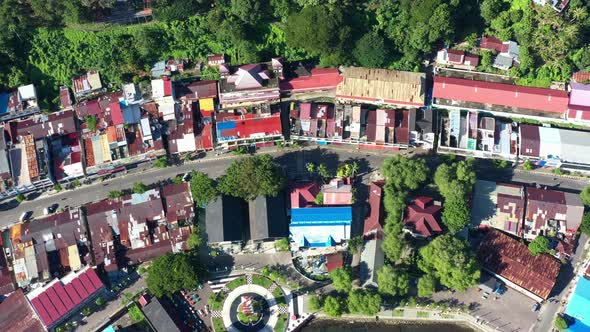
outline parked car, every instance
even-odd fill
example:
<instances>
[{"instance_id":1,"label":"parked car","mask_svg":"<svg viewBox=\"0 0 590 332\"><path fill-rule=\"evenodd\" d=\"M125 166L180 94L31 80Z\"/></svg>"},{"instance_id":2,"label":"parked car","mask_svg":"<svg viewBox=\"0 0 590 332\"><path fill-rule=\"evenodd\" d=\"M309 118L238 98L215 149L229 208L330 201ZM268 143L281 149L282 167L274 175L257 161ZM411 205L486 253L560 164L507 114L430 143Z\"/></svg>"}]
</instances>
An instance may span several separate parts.
<instances>
[{"instance_id":1,"label":"parked car","mask_svg":"<svg viewBox=\"0 0 590 332\"><path fill-rule=\"evenodd\" d=\"M20 219L19 217L20 222L24 222L29 220L33 213L32 211L26 211L21 214Z\"/></svg>"},{"instance_id":2,"label":"parked car","mask_svg":"<svg viewBox=\"0 0 590 332\"><path fill-rule=\"evenodd\" d=\"M532 308L531 308L533 312L535 312L539 310L540 306L541 305L537 302L535 302L534 304L533 302Z\"/></svg>"}]
</instances>

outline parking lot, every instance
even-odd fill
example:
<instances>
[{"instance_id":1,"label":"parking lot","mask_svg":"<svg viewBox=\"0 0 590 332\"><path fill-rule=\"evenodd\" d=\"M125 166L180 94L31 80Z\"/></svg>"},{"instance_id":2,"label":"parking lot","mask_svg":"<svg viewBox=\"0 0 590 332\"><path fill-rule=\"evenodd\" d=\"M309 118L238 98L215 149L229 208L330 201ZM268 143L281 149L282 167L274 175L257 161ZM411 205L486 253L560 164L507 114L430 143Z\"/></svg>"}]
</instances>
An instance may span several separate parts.
<instances>
[{"instance_id":1,"label":"parking lot","mask_svg":"<svg viewBox=\"0 0 590 332\"><path fill-rule=\"evenodd\" d=\"M454 299L466 304L475 309L471 312L473 316L486 322L486 324L500 331L510 332L523 331L529 331L536 321L540 311L533 312L532 307L535 301L528 297L510 288L505 288L505 292L501 295L491 294L485 299L482 298L483 293L476 286L464 292L458 292L452 293L448 291L439 292L432 296L435 301L450 301Z\"/></svg>"}]
</instances>

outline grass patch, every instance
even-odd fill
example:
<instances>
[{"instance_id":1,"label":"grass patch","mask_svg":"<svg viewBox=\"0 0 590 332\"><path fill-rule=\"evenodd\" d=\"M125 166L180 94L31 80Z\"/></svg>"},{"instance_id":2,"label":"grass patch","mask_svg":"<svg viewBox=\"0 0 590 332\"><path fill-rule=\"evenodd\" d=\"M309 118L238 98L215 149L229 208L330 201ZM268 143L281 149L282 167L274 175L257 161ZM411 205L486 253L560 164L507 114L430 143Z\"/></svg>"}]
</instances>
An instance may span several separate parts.
<instances>
[{"instance_id":1,"label":"grass patch","mask_svg":"<svg viewBox=\"0 0 590 332\"><path fill-rule=\"evenodd\" d=\"M278 320L274 328L274 332L284 332L286 328L288 319L288 315L284 314L281 314L278 316Z\"/></svg>"},{"instance_id":2,"label":"grass patch","mask_svg":"<svg viewBox=\"0 0 590 332\"><path fill-rule=\"evenodd\" d=\"M259 285L263 287L268 289L272 284L273 282L269 279L265 277L258 275L253 275L252 278L252 282L257 285Z\"/></svg>"},{"instance_id":3,"label":"grass patch","mask_svg":"<svg viewBox=\"0 0 590 332\"><path fill-rule=\"evenodd\" d=\"M450 314L442 313L440 315L442 318L449 319L454 317Z\"/></svg>"},{"instance_id":4,"label":"grass patch","mask_svg":"<svg viewBox=\"0 0 590 332\"><path fill-rule=\"evenodd\" d=\"M223 308L223 304L225 300L226 296L222 291L211 296L208 301L211 310L220 310Z\"/></svg>"},{"instance_id":5,"label":"grass patch","mask_svg":"<svg viewBox=\"0 0 590 332\"><path fill-rule=\"evenodd\" d=\"M430 314L429 312L419 311L417 313L417 317L422 318L427 318L431 315Z\"/></svg>"},{"instance_id":6,"label":"grass patch","mask_svg":"<svg viewBox=\"0 0 590 332\"><path fill-rule=\"evenodd\" d=\"M277 287L272 293L272 294L275 298L277 304L280 305L287 305L285 297L281 289Z\"/></svg>"},{"instance_id":7,"label":"grass patch","mask_svg":"<svg viewBox=\"0 0 590 332\"><path fill-rule=\"evenodd\" d=\"M402 309L394 309L392 312L392 316L397 317L403 317L404 315L404 310Z\"/></svg>"},{"instance_id":8,"label":"grass patch","mask_svg":"<svg viewBox=\"0 0 590 332\"><path fill-rule=\"evenodd\" d=\"M214 317L213 319L212 317L212 322L214 330L216 332L226 331L223 321L223 319L219 317Z\"/></svg>"},{"instance_id":9,"label":"grass patch","mask_svg":"<svg viewBox=\"0 0 590 332\"><path fill-rule=\"evenodd\" d=\"M238 287L246 284L246 278L242 276L226 284L226 287L231 290L233 290Z\"/></svg>"}]
</instances>

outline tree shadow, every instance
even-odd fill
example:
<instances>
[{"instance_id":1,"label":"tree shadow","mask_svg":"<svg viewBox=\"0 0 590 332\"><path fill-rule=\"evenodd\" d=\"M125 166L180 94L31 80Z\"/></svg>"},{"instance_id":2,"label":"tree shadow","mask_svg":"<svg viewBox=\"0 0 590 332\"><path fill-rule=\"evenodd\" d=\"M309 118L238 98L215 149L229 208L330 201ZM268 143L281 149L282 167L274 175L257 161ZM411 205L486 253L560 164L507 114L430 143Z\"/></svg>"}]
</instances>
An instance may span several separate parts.
<instances>
[{"instance_id":1,"label":"tree shadow","mask_svg":"<svg viewBox=\"0 0 590 332\"><path fill-rule=\"evenodd\" d=\"M1 203L0 204L0 211L7 211L15 208L19 206L19 204L17 200L15 199L9 199L11 200L4 201Z\"/></svg>"}]
</instances>

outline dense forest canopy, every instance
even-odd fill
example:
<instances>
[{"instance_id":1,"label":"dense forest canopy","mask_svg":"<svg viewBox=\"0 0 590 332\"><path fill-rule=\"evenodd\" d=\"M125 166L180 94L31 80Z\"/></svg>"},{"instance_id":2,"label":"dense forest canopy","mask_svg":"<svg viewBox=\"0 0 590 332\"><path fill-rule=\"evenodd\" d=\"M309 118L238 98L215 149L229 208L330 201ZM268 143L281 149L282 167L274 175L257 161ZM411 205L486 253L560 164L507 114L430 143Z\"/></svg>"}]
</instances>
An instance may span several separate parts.
<instances>
[{"instance_id":1,"label":"dense forest canopy","mask_svg":"<svg viewBox=\"0 0 590 332\"><path fill-rule=\"evenodd\" d=\"M315 59L323 66L356 65L418 71L423 61L431 58L437 49L446 45L455 45L476 52L475 40L485 34L494 35L504 40L513 39L521 45L521 63L509 72L523 84L545 86L552 80L566 80L572 71L590 69L590 0L571 0L567 9L561 14L548 7L533 6L528 0L216 0L213 8L210 0L153 0L154 22L132 25L113 25L99 22L109 16L115 0L0 0L0 84L9 87L30 82L36 83L47 108L54 103L59 85L69 84L72 76L88 68L100 70L104 81L115 87L124 81L141 81L154 61L170 57L200 59L211 53L224 52L236 64L268 60L272 56L282 56L288 60ZM489 69L489 55L482 53L482 70Z\"/></svg>"}]
</instances>

